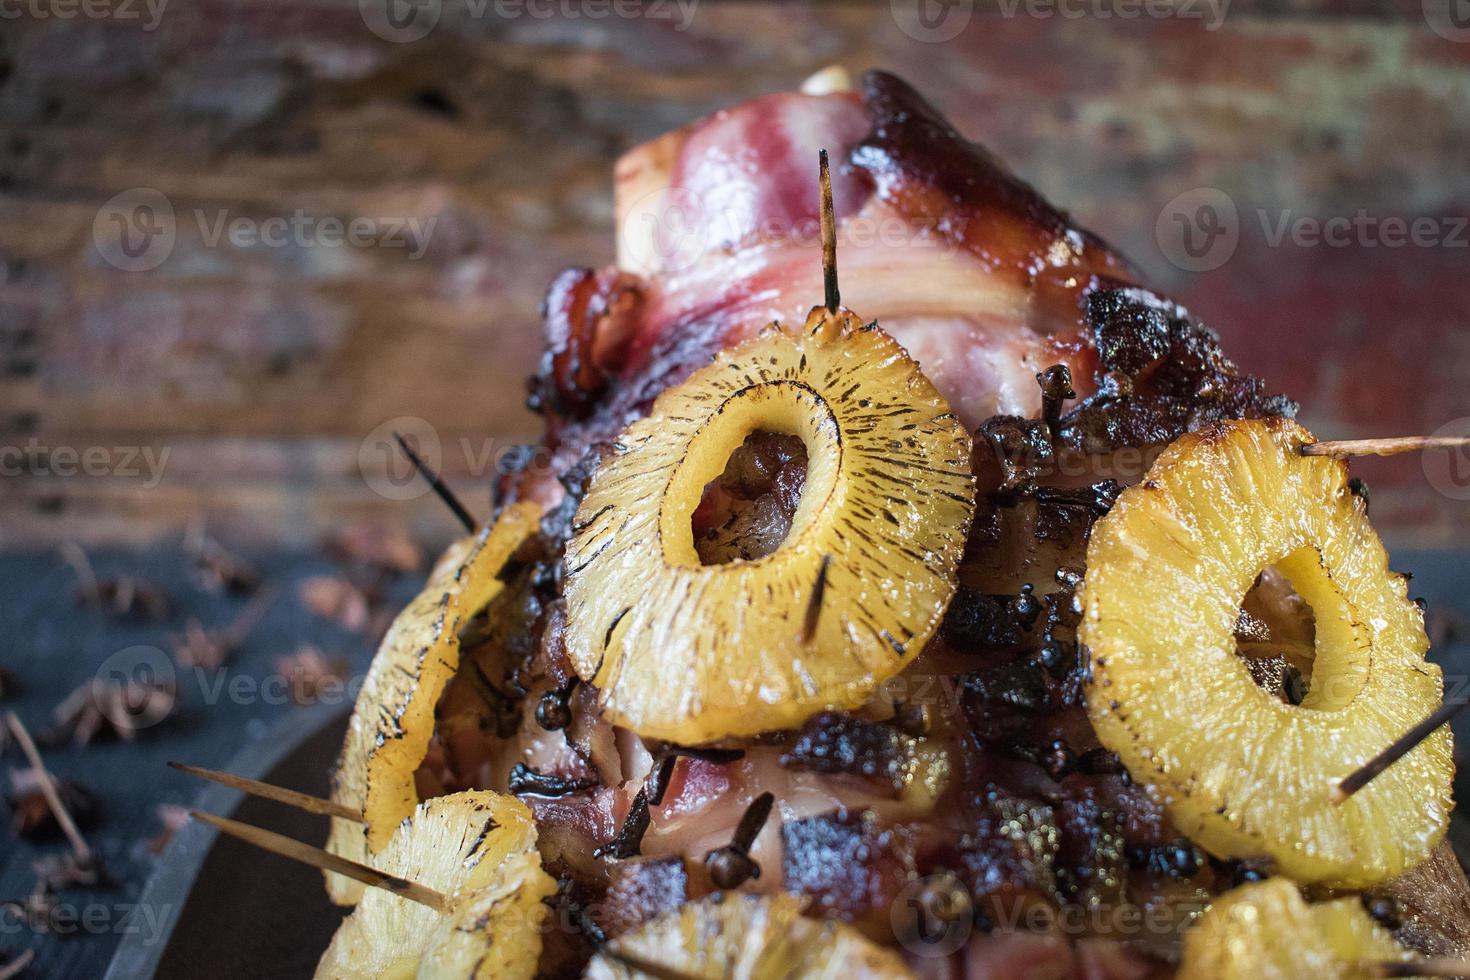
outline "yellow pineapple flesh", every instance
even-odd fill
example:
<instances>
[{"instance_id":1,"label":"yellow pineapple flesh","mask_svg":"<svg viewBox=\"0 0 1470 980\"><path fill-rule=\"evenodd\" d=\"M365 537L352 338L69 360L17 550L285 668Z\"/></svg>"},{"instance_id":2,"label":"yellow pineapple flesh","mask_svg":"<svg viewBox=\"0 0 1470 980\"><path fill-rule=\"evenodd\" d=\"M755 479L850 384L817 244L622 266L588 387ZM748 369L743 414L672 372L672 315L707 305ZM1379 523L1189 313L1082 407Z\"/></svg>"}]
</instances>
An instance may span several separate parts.
<instances>
[{"instance_id":1,"label":"yellow pineapple flesh","mask_svg":"<svg viewBox=\"0 0 1470 980\"><path fill-rule=\"evenodd\" d=\"M912 660L932 635L955 588L955 572L975 505L969 436L903 348L877 326L818 308L799 332L773 326L660 395L648 416L630 425L594 476L579 509L566 554L569 653L580 676L596 685L607 718L644 736L693 744L796 726L820 709L852 709ZM756 431L799 436L807 448L807 477L788 533L777 549L761 557L705 566L697 553L691 521L706 486L720 475L732 453Z\"/></svg>"},{"instance_id":2,"label":"yellow pineapple flesh","mask_svg":"<svg viewBox=\"0 0 1470 980\"><path fill-rule=\"evenodd\" d=\"M642 980L672 975L700 980L819 980L910 980L914 976L895 953L873 944L848 924L803 917L799 900L783 893L765 897L741 893L719 894L688 904L613 940L608 950L595 956L584 975L591 980ZM646 964L665 972L639 969Z\"/></svg>"},{"instance_id":3,"label":"yellow pineapple flesh","mask_svg":"<svg viewBox=\"0 0 1470 980\"><path fill-rule=\"evenodd\" d=\"M370 888L338 929L315 974L324 980L364 980L421 977L448 980L527 980L534 975L542 946L541 927L549 911L543 901L555 892L555 881L542 869L533 817L528 807L513 797L489 792L467 792L436 798L419 806L374 861L381 870L428 887L446 896L446 909L438 911L383 889Z\"/></svg>"},{"instance_id":4,"label":"yellow pineapple flesh","mask_svg":"<svg viewBox=\"0 0 1470 980\"><path fill-rule=\"evenodd\" d=\"M425 587L393 622L376 653L357 698L333 779L332 799L364 814L363 824L334 817L327 850L360 863L372 863L370 855L377 853L419 802L413 778L433 734L435 705L460 664L458 629L503 591L499 573L520 544L536 529L541 510L530 503L507 506L492 527L452 545L436 564ZM364 885L328 871L326 875L328 895L338 904L351 904L361 897Z\"/></svg>"},{"instance_id":5,"label":"yellow pineapple flesh","mask_svg":"<svg viewBox=\"0 0 1470 980\"><path fill-rule=\"evenodd\" d=\"M1277 877L1235 888L1215 901L1185 933L1179 976L1193 980L1362 980L1385 975L1372 969L1375 964L1409 960L1411 955L1365 912L1358 897L1346 897L1313 904L1306 902L1294 882Z\"/></svg>"},{"instance_id":6,"label":"yellow pineapple flesh","mask_svg":"<svg viewBox=\"0 0 1470 980\"><path fill-rule=\"evenodd\" d=\"M1449 731L1440 730L1346 801L1334 803L1335 785L1440 705L1441 671L1424 659L1428 645L1419 608L1406 597L1403 577L1389 571L1386 552L1367 520L1364 503L1347 486L1345 463L1298 452L1313 436L1291 420L1273 419L1224 423L1177 440L1094 528L1088 548L1080 638L1090 652L1089 713L1102 742L1120 755L1133 777L1154 787L1180 829L1218 857L1270 857L1278 870L1301 881L1359 888L1392 877L1426 858L1447 827L1453 766ZM1271 565L1281 572L1313 610L1316 632L1309 688L1301 705L1285 703L1258 687L1236 650L1234 632L1242 601L1258 574Z\"/></svg>"}]
</instances>

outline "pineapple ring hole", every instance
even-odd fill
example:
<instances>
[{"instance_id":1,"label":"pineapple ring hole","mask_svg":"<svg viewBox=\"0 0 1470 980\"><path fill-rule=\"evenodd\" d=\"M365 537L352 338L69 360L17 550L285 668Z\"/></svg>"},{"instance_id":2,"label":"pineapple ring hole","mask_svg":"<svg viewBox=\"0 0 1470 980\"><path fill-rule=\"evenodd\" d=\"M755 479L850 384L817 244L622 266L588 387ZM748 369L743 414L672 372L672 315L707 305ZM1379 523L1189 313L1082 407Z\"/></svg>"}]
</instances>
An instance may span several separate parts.
<instances>
[{"instance_id":1,"label":"pineapple ring hole","mask_svg":"<svg viewBox=\"0 0 1470 980\"><path fill-rule=\"evenodd\" d=\"M833 411L822 396L802 382L785 379L752 384L733 393L711 414L689 442L684 457L669 479L660 504L659 531L665 563L675 567L708 567L695 544L695 516L710 484L718 481L727 470L733 456L756 434L796 437L807 452L805 478L787 532L770 552L720 561L711 567L729 567L745 561L766 560L793 545L827 513L838 488L843 456L841 430Z\"/></svg>"},{"instance_id":2,"label":"pineapple ring hole","mask_svg":"<svg viewBox=\"0 0 1470 980\"><path fill-rule=\"evenodd\" d=\"M1371 648L1364 627L1358 622L1351 604L1336 583L1320 551L1313 545L1299 547L1263 569L1241 601L1241 609L1268 631L1265 640L1237 636L1237 652L1259 687L1283 702L1309 710L1335 711L1348 707L1367 685ZM1282 676L1282 669L1298 673L1302 689L1292 698L1288 687L1293 681Z\"/></svg>"},{"instance_id":3,"label":"pineapple ring hole","mask_svg":"<svg viewBox=\"0 0 1470 980\"><path fill-rule=\"evenodd\" d=\"M701 563L708 566L739 559L753 560L775 552L787 537L804 488L807 469L807 446L798 436L759 430L750 434L730 456L721 475L706 485L701 503L692 516L692 531Z\"/></svg>"}]
</instances>

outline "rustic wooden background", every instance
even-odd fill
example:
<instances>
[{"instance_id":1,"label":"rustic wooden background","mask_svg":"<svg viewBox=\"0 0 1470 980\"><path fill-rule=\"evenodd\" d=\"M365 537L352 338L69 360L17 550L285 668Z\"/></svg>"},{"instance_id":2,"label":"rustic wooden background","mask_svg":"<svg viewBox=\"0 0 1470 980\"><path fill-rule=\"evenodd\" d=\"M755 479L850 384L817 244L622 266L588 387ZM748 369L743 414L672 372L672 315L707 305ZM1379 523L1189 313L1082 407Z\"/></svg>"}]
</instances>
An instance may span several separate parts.
<instances>
[{"instance_id":1,"label":"rustic wooden background","mask_svg":"<svg viewBox=\"0 0 1470 980\"><path fill-rule=\"evenodd\" d=\"M0 20L0 445L27 452L0 477L0 545L158 540L202 510L225 538L298 542L354 516L443 526L427 497L405 504L373 491L384 423L410 416L428 421L440 436L445 469L482 512L494 454L538 431L521 400L539 348L537 306L549 277L568 264L600 264L612 258L610 165L627 147L723 105L786 87L826 64L896 69L1056 201L1108 238L1221 331L1236 359L1303 401L1307 421L1325 437L1426 432L1470 415L1470 319L1464 291L1470 231L1439 247L1271 246L1256 214L1435 218L1448 238L1470 203L1470 45L1437 34L1421 5L1235 1L1217 26L1200 0L1171 18L1065 17L1051 0L950 4L967 26L945 43L920 43L901 30L893 11L917 3L721 3L697 0L686 30L673 0L626 0L641 17L593 16L571 4L499 7L445 0L436 28L419 42L390 44L366 28L360 4L346 0L166 0L155 24L143 0L94 0L114 15L59 17L69 0L36 0L43 15ZM1430 480L1419 459L1365 464L1379 521L1398 541L1451 546L1469 523L1470 459ZM385 247L237 246L209 235L220 218L257 220L295 215L436 221L422 257ZM1239 250L1220 268L1195 275L1170 265L1154 238L1159 211L1180 192L1204 185L1227 192L1242 213ZM176 243L155 270L123 271L106 261L109 200L142 187L162 192L175 212ZM130 446L169 452L158 485ZM63 475L70 451L91 450L95 475ZM1064 10L1095 9L1103 0L1062 0Z\"/></svg>"},{"instance_id":2,"label":"rustic wooden background","mask_svg":"<svg viewBox=\"0 0 1470 980\"><path fill-rule=\"evenodd\" d=\"M1057 9L1122 13L1131 0L881 0L872 4L622 0L617 8L554 0L562 14L540 18L519 0L418 0L440 14L426 38L395 44L367 28L376 0L7 0L0 0L0 598L0 663L22 676L17 711L37 730L65 694L128 644L159 644L191 614L216 627L241 603L201 598L184 581L179 532L193 516L207 513L213 535L255 557L284 595L229 668L230 677L269 677L277 658L308 638L362 670L372 643L324 624L289 599L299 578L328 568L307 550L322 532L358 519L403 526L423 541L448 537L450 518L385 462L383 435L392 426L438 435L441 465L481 515L496 454L538 432L521 401L539 349L537 309L545 284L564 266L612 260L611 163L628 147L723 105L791 86L825 64L886 67L909 77L956 121L1218 328L1237 361L1303 401L1305 420L1325 438L1426 432L1470 422L1466 215L1470 213L1470 25L1447 1L1235 0L1224 8L1190 0L1172 17L1064 16ZM153 802L186 802L198 787L159 766L166 755L222 766L239 745L265 738L291 705L215 704L184 684L179 716L135 744L48 752L54 771L86 780L105 801L106 821L93 837L120 882L106 902L133 901L153 858L137 841L157 831ZM1372 486L1374 519L1397 544L1451 549L1470 539L1470 458L1355 462ZM103 574L146 574L187 604L170 623L120 627L72 607L73 578L52 550L66 539L87 544ZM277 248L213 238L220 222L297 216L435 222L423 249L329 246L319 239ZM1198 187L1223 192L1238 211L1239 247L1218 268L1191 272L1169 262L1155 231L1171 200ZM1343 247L1270 242L1284 211L1301 218L1431 219L1440 245L1385 247L1357 234ZM30 976L97 976L120 935L110 930L86 940L0 936L0 946L38 950ZM129 259L112 220L161 195L172 215L172 248ZM1401 552L1436 617L1464 608L1463 562ZM0 899L24 895L37 848L0 845ZM913 37L917 3L959 32L936 44ZM1463 665L1466 652L1437 618L1438 656Z\"/></svg>"}]
</instances>

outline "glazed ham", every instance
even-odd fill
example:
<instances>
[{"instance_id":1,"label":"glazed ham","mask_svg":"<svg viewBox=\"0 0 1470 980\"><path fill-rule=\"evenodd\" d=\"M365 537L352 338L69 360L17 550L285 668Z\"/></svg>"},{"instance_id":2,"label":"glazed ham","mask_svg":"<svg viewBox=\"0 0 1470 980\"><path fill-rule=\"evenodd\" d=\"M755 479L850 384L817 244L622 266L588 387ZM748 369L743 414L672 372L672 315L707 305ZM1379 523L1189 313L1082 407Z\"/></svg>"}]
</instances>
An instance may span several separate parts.
<instances>
[{"instance_id":1,"label":"glazed ham","mask_svg":"<svg viewBox=\"0 0 1470 980\"><path fill-rule=\"evenodd\" d=\"M845 304L878 321L908 349L969 426L996 414L1033 414L1041 405L1034 374L1085 349L1085 300L1099 288L1133 283L1135 277L1121 258L1013 177L983 149L964 140L907 85L889 74L870 74L865 99L849 92L774 95L719 114L634 150L617 167L618 270L571 270L554 283L546 304L548 352L533 397L551 420L549 435L567 463L638 415L659 391L771 321L800 322L821 291L815 157L823 146L840 162L832 179Z\"/></svg>"},{"instance_id":2,"label":"glazed ham","mask_svg":"<svg viewBox=\"0 0 1470 980\"><path fill-rule=\"evenodd\" d=\"M1234 368L1211 333L1180 307L1142 287L1125 261L959 134L900 79L872 72L859 95L827 77L804 92L765 96L637 148L617 165L618 267L568 270L552 284L545 306L546 351L530 399L544 417L554 472L505 477L500 498L537 497L550 508L507 599L521 645L465 646L467 664L441 702L439 734L419 776L422 795L475 786L518 792L536 811L546 865L560 877L560 921L586 942L556 945L544 972L574 975L597 942L713 889L704 855L728 842L745 808L763 791L778 802L750 852L762 873L743 888L806 895L814 913L844 918L881 942L901 944L918 976L1139 979L1172 974L1181 932L1211 896L1264 870L1210 859L1182 836L1093 734L1083 706L1075 598L1090 528L1165 443L1217 419L1292 414L1295 405ZM816 158L830 151L843 303L879 323L908 349L975 437L979 502L955 597L938 637L860 712L819 714L799 729L709 750L646 742L599 717L594 692L577 682L561 642L560 557L583 486L601 450L662 391L772 320L798 324L822 295ZM805 456L774 439L748 444L699 512L721 552L742 555L741 519L778 541L799 493ZM946 947L903 910L927 907L937 887L962 887L972 907L958 942ZM1267 582L1247 618L1256 637L1292 634L1291 604ZM1466 920L1469 892L1453 858L1441 855L1434 872L1441 920ZM1420 914L1403 941L1436 954L1459 948L1463 933Z\"/></svg>"}]
</instances>

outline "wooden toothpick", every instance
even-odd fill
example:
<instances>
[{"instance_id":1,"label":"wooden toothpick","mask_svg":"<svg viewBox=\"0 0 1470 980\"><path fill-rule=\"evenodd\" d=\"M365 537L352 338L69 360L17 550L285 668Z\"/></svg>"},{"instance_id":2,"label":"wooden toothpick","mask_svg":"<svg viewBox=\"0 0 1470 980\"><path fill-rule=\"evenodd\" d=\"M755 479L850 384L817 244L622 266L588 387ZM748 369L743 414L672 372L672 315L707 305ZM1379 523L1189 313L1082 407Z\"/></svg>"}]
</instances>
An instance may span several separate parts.
<instances>
[{"instance_id":1,"label":"wooden toothpick","mask_svg":"<svg viewBox=\"0 0 1470 980\"><path fill-rule=\"evenodd\" d=\"M1470 703L1466 701L1449 701L1392 743L1367 763L1340 781L1332 792L1332 802L1337 805L1345 801L1369 782L1427 738L1440 727L1449 721Z\"/></svg>"},{"instance_id":2,"label":"wooden toothpick","mask_svg":"<svg viewBox=\"0 0 1470 980\"><path fill-rule=\"evenodd\" d=\"M467 531L474 533L478 526L473 517L443 481L413 449L400 433L395 432L394 437L399 446L417 470L429 483L432 489L461 522Z\"/></svg>"},{"instance_id":3,"label":"wooden toothpick","mask_svg":"<svg viewBox=\"0 0 1470 980\"><path fill-rule=\"evenodd\" d=\"M170 760L167 765L175 770L242 791L251 795L281 803L309 813L335 817L359 823L365 823L362 815L344 804L229 773L190 765Z\"/></svg>"},{"instance_id":4,"label":"wooden toothpick","mask_svg":"<svg viewBox=\"0 0 1470 980\"><path fill-rule=\"evenodd\" d=\"M835 314L840 306L840 295L837 278L835 217L832 195L828 155L824 149L819 151L819 176L821 192L821 229L823 262L825 305L828 311Z\"/></svg>"},{"instance_id":5,"label":"wooden toothpick","mask_svg":"<svg viewBox=\"0 0 1470 980\"><path fill-rule=\"evenodd\" d=\"M1470 448L1470 437L1439 437L1409 436L1399 437L1352 440L1322 441L1304 444L1299 452L1306 456L1326 456L1337 459L1368 455L1387 456L1432 449L1459 449Z\"/></svg>"},{"instance_id":6,"label":"wooden toothpick","mask_svg":"<svg viewBox=\"0 0 1470 980\"><path fill-rule=\"evenodd\" d=\"M196 810L190 810L191 816L249 844L310 866L344 875L370 886L383 889L442 913L448 910L448 897L431 888L350 860L270 831Z\"/></svg>"}]
</instances>

